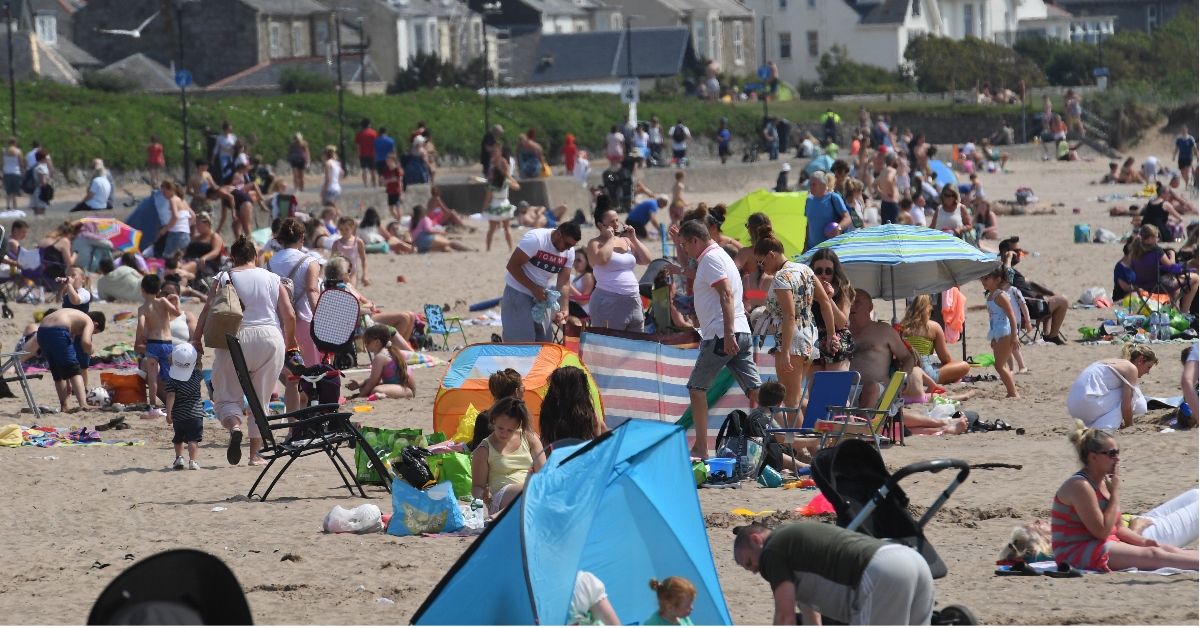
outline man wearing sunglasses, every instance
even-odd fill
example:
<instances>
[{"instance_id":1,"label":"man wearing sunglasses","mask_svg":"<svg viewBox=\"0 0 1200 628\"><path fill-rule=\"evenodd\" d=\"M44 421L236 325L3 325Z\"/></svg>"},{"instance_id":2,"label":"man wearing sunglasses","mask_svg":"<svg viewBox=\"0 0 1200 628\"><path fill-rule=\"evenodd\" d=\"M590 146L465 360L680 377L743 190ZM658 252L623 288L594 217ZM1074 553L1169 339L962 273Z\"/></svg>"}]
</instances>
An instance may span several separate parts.
<instances>
[{"instance_id":1,"label":"man wearing sunglasses","mask_svg":"<svg viewBox=\"0 0 1200 628\"><path fill-rule=\"evenodd\" d=\"M555 288L558 292L560 309L551 317L555 323L561 323L568 314L570 274L575 255L574 249L581 238L580 226L572 220L561 224L555 229L532 229L523 236L507 263L506 284L501 303L503 337L506 342L548 342L552 340L551 328L546 319L535 320L532 313L535 305L546 301L550 279L556 277Z\"/></svg>"}]
</instances>

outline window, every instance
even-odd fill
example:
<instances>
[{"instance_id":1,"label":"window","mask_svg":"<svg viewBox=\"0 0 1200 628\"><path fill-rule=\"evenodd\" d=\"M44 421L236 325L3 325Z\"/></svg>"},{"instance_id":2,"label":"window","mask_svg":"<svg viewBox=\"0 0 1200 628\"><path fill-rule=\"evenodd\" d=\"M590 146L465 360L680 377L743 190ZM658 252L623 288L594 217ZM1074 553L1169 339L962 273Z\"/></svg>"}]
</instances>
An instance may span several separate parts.
<instances>
[{"instance_id":1,"label":"window","mask_svg":"<svg viewBox=\"0 0 1200 628\"><path fill-rule=\"evenodd\" d=\"M779 9L782 11L786 11L788 4L788 0L779 0Z\"/></svg>"},{"instance_id":2,"label":"window","mask_svg":"<svg viewBox=\"0 0 1200 628\"><path fill-rule=\"evenodd\" d=\"M921 15L920 8L920 4L921 0L912 0L912 9L911 13L913 17L918 17Z\"/></svg>"},{"instance_id":3,"label":"window","mask_svg":"<svg viewBox=\"0 0 1200 628\"><path fill-rule=\"evenodd\" d=\"M706 32L707 28L705 20L695 21L694 28L694 36L697 56L700 57L708 58L709 54L708 49L708 40Z\"/></svg>"},{"instance_id":4,"label":"window","mask_svg":"<svg viewBox=\"0 0 1200 628\"><path fill-rule=\"evenodd\" d=\"M431 20L426 25L428 32L427 43L426 41L427 48L426 52L431 55L436 55L438 52L438 35L436 22Z\"/></svg>"},{"instance_id":5,"label":"window","mask_svg":"<svg viewBox=\"0 0 1200 628\"><path fill-rule=\"evenodd\" d=\"M321 20L317 23L317 55L328 57L331 52L329 44L329 23Z\"/></svg>"},{"instance_id":6,"label":"window","mask_svg":"<svg viewBox=\"0 0 1200 628\"><path fill-rule=\"evenodd\" d=\"M735 64L739 65L743 65L745 61L744 56L743 22L739 21L734 22L734 42Z\"/></svg>"},{"instance_id":7,"label":"window","mask_svg":"<svg viewBox=\"0 0 1200 628\"><path fill-rule=\"evenodd\" d=\"M791 50L791 37L790 33L782 32L778 34L779 42L779 57L782 59L790 59L792 55Z\"/></svg>"},{"instance_id":8,"label":"window","mask_svg":"<svg viewBox=\"0 0 1200 628\"><path fill-rule=\"evenodd\" d=\"M292 53L294 57L301 57L306 56L303 44L304 34L304 28L302 24L297 23L292 25Z\"/></svg>"},{"instance_id":9,"label":"window","mask_svg":"<svg viewBox=\"0 0 1200 628\"><path fill-rule=\"evenodd\" d=\"M808 55L815 58L819 56L819 35L818 31L808 31L807 35Z\"/></svg>"},{"instance_id":10,"label":"window","mask_svg":"<svg viewBox=\"0 0 1200 628\"><path fill-rule=\"evenodd\" d=\"M426 31L424 23L415 23L413 30L414 35L413 46L413 51L414 55L424 53L426 45L425 38Z\"/></svg>"},{"instance_id":11,"label":"window","mask_svg":"<svg viewBox=\"0 0 1200 628\"><path fill-rule=\"evenodd\" d=\"M36 20L35 27L38 38L47 44L53 45L57 43L57 35L56 14L52 12L44 12L36 15Z\"/></svg>"},{"instance_id":12,"label":"window","mask_svg":"<svg viewBox=\"0 0 1200 628\"><path fill-rule=\"evenodd\" d=\"M613 30L620 30L622 27L622 16L619 12L611 15L610 18L610 28Z\"/></svg>"},{"instance_id":13,"label":"window","mask_svg":"<svg viewBox=\"0 0 1200 628\"><path fill-rule=\"evenodd\" d=\"M280 25L276 23L271 23L269 26L269 54L270 58L275 59L281 57L280 32Z\"/></svg>"},{"instance_id":14,"label":"window","mask_svg":"<svg viewBox=\"0 0 1200 628\"><path fill-rule=\"evenodd\" d=\"M1147 31L1158 26L1158 7L1152 4L1152 5L1147 6Z\"/></svg>"},{"instance_id":15,"label":"window","mask_svg":"<svg viewBox=\"0 0 1200 628\"><path fill-rule=\"evenodd\" d=\"M975 35L973 26L974 22L974 5L967 4L963 6L963 32L964 36L971 36Z\"/></svg>"},{"instance_id":16,"label":"window","mask_svg":"<svg viewBox=\"0 0 1200 628\"><path fill-rule=\"evenodd\" d=\"M709 42L710 58L720 64L722 60L719 36L720 32L718 20L714 17L709 19Z\"/></svg>"}]
</instances>

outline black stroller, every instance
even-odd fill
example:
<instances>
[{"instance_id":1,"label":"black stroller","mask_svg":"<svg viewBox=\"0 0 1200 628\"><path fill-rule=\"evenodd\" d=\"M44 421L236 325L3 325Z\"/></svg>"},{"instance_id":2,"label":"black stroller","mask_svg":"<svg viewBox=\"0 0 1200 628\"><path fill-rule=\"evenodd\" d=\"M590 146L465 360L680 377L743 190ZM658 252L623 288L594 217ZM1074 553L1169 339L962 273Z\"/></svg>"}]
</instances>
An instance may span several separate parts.
<instances>
[{"instance_id":1,"label":"black stroller","mask_svg":"<svg viewBox=\"0 0 1200 628\"><path fill-rule=\"evenodd\" d=\"M816 485L833 506L837 516L837 525L851 531L857 531L875 538L888 539L912 547L926 559L933 579L944 578L948 569L923 534L924 527L969 475L969 465L966 461L951 459L930 460L907 466L890 475L879 452L869 441L854 439L844 441L835 447L822 450L814 457L811 472ZM960 469L958 474L918 521L914 521L908 510L909 498L899 486L900 481L913 474L926 472L937 473L950 468ZM952 605L933 611L931 625L977 625L978 621L970 609L957 605Z\"/></svg>"}]
</instances>

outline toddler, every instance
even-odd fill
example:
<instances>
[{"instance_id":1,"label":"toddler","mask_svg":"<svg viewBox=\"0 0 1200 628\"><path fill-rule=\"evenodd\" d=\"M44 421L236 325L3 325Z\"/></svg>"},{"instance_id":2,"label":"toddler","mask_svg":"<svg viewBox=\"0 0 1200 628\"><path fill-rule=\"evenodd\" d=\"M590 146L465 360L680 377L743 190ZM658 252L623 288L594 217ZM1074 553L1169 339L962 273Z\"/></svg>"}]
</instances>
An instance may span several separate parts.
<instances>
[{"instance_id":1,"label":"toddler","mask_svg":"<svg viewBox=\"0 0 1200 628\"><path fill-rule=\"evenodd\" d=\"M335 255L340 255L348 260L350 265L349 273L350 284L357 287L358 274L361 270L362 286L369 286L370 282L367 275L365 243L357 234L357 224L354 218L349 216L343 216L337 220L337 230L341 237L333 242L331 252Z\"/></svg>"},{"instance_id":2,"label":"toddler","mask_svg":"<svg viewBox=\"0 0 1200 628\"><path fill-rule=\"evenodd\" d=\"M166 385L166 422L174 428L173 446L176 455L173 465L174 469L184 469L183 448L186 442L189 460L186 467L190 470L199 470L198 457L198 444L202 440L204 413L201 398L201 389L203 378L201 366L196 349L190 344L181 344L174 347L171 357L169 372L170 378Z\"/></svg>"},{"instance_id":3,"label":"toddler","mask_svg":"<svg viewBox=\"0 0 1200 628\"><path fill-rule=\"evenodd\" d=\"M692 626L693 622L688 617L692 611L697 594L695 586L686 579L678 576L671 576L660 582L656 579L650 579L650 588L657 593L659 609L642 623L647 626L666 626L670 625L687 626Z\"/></svg>"}]
</instances>

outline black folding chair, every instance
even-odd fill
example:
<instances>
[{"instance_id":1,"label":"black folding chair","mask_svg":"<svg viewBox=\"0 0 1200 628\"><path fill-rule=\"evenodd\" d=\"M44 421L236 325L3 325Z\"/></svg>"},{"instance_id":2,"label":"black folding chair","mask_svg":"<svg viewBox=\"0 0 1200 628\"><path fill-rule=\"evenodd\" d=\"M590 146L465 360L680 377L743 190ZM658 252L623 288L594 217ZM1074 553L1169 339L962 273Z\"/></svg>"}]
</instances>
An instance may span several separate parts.
<instances>
[{"instance_id":1,"label":"black folding chair","mask_svg":"<svg viewBox=\"0 0 1200 628\"><path fill-rule=\"evenodd\" d=\"M384 480L384 485L390 494L392 474L379 458L374 450L350 420L351 413L337 411L339 407L336 403L309 406L295 411L267 417L251 382L244 355L236 336L227 333L228 349L241 386L263 440L263 447L258 453L269 461L252 486L247 496L252 499L259 484L278 459L288 459L259 499L263 502L294 460L321 452L328 456L352 496L356 486L361 497L367 498L355 472L337 450L344 444L352 448L356 443L361 447L373 466ZM274 433L287 430L284 440L276 440Z\"/></svg>"}]
</instances>

